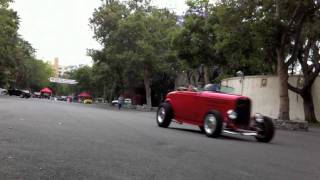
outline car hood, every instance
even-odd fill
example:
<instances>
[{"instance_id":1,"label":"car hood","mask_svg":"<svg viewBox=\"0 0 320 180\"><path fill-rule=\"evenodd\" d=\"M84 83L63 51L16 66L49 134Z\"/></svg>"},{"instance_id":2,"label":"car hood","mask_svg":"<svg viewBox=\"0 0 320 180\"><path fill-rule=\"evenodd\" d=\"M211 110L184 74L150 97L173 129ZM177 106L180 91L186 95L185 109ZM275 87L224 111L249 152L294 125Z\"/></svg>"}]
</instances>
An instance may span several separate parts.
<instances>
[{"instance_id":1,"label":"car hood","mask_svg":"<svg viewBox=\"0 0 320 180\"><path fill-rule=\"evenodd\" d=\"M245 99L249 99L248 97L234 94L229 94L216 92L206 91L202 91L204 92L200 92L202 96L214 98L219 99L232 100Z\"/></svg>"}]
</instances>

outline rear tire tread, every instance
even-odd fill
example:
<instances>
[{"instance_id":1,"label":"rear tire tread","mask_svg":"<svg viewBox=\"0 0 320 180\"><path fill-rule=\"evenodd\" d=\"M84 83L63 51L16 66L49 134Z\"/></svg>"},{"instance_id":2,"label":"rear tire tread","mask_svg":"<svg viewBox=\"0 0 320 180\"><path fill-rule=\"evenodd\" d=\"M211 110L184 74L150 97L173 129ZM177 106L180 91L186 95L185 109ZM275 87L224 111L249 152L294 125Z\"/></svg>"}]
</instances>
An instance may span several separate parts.
<instances>
[{"instance_id":1,"label":"rear tire tread","mask_svg":"<svg viewBox=\"0 0 320 180\"><path fill-rule=\"evenodd\" d=\"M173 110L170 104L166 102L165 102L161 104L160 105L157 111L157 123L159 127L167 128L170 124L172 120L173 116ZM158 116L159 110L162 108L166 109L165 110L165 117L162 123L158 121Z\"/></svg>"},{"instance_id":2,"label":"rear tire tread","mask_svg":"<svg viewBox=\"0 0 320 180\"><path fill-rule=\"evenodd\" d=\"M275 131L274 125L271 118L264 116L264 120L263 123L258 123L259 125L263 127L265 132L264 136L259 136L259 135L255 137L258 140L256 141L267 143L271 141L273 139Z\"/></svg>"}]
</instances>

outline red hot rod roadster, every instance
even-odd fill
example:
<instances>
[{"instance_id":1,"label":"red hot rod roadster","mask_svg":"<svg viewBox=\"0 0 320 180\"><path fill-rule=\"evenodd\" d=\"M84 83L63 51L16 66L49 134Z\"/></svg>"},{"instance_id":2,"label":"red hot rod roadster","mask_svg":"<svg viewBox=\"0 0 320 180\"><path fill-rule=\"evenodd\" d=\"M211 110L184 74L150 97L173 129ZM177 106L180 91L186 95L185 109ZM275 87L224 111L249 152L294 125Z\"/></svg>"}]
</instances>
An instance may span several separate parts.
<instances>
[{"instance_id":1,"label":"red hot rod roadster","mask_svg":"<svg viewBox=\"0 0 320 180\"><path fill-rule=\"evenodd\" d=\"M249 136L254 136L259 142L269 142L272 140L275 131L272 119L257 113L251 117L251 101L248 97L231 94L227 94L210 90L206 89L203 91L199 91L184 89L171 92L167 95L165 102L160 105L157 111L157 115L156 117L158 126L165 128L169 126L172 120L180 124L185 123L199 126L200 130L205 133L209 137L219 137L222 133L237 134Z\"/></svg>"}]
</instances>

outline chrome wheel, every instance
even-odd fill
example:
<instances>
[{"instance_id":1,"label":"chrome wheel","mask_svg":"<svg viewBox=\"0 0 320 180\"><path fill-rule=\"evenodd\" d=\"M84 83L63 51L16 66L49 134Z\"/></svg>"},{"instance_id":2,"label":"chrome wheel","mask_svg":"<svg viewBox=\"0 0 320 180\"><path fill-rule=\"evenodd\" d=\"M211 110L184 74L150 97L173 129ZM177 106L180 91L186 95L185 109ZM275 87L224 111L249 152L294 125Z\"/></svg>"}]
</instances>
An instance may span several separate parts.
<instances>
[{"instance_id":1,"label":"chrome wheel","mask_svg":"<svg viewBox=\"0 0 320 180\"><path fill-rule=\"evenodd\" d=\"M166 113L164 108L162 106L158 111L157 119L159 123L163 123L164 122Z\"/></svg>"},{"instance_id":2,"label":"chrome wheel","mask_svg":"<svg viewBox=\"0 0 320 180\"><path fill-rule=\"evenodd\" d=\"M204 128L206 133L209 134L213 134L215 132L217 124L217 120L215 116L211 114L210 114L206 116Z\"/></svg>"}]
</instances>

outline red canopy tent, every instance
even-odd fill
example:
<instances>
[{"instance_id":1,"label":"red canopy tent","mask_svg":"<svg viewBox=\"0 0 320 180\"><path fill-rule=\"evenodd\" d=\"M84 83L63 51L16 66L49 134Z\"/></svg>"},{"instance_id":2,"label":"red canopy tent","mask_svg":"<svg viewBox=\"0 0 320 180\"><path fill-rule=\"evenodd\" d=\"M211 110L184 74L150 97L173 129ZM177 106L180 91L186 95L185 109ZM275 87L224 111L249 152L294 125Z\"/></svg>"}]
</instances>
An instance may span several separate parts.
<instances>
[{"instance_id":1,"label":"red canopy tent","mask_svg":"<svg viewBox=\"0 0 320 180\"><path fill-rule=\"evenodd\" d=\"M79 98L83 98L87 97L91 98L92 96L86 92L83 92L78 95Z\"/></svg>"},{"instance_id":2,"label":"red canopy tent","mask_svg":"<svg viewBox=\"0 0 320 180\"><path fill-rule=\"evenodd\" d=\"M52 94L52 90L51 90L47 87L43 88L40 92L41 93L48 94Z\"/></svg>"}]
</instances>

